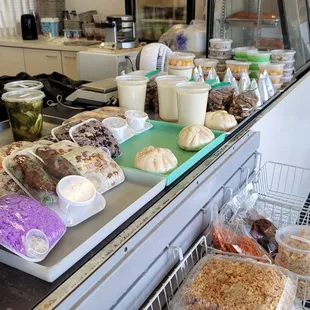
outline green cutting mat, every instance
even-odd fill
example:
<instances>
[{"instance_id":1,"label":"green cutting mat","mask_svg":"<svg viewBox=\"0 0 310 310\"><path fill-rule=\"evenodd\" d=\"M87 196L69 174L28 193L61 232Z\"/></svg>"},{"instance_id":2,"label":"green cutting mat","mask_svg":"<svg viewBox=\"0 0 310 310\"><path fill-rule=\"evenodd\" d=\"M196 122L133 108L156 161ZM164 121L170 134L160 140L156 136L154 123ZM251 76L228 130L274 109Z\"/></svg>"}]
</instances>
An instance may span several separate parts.
<instances>
[{"instance_id":1,"label":"green cutting mat","mask_svg":"<svg viewBox=\"0 0 310 310\"><path fill-rule=\"evenodd\" d=\"M121 145L123 155L116 159L116 161L120 166L128 168L134 168L134 162L136 154L144 148L148 146L167 148L171 150L178 160L178 167L170 173L159 175L166 177L166 185L170 185L172 183L205 156L225 140L225 133L218 131L213 131L215 135L215 140L214 140L201 150L197 152L190 152L182 150L178 145L178 139L179 133L185 126L171 123L155 121L151 121L154 127L147 131L130 139Z\"/></svg>"}]
</instances>

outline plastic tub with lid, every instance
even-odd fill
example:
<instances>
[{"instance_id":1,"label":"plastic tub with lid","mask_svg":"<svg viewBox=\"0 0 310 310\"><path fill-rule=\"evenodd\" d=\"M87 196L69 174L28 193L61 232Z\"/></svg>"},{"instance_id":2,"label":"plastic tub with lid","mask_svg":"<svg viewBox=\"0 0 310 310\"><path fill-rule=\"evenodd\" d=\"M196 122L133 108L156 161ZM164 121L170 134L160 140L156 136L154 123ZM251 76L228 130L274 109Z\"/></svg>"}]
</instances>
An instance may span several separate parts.
<instances>
[{"instance_id":1,"label":"plastic tub with lid","mask_svg":"<svg viewBox=\"0 0 310 310\"><path fill-rule=\"evenodd\" d=\"M230 39L229 39L214 38L209 40L210 44L210 47L214 49L231 49L231 45L233 41Z\"/></svg>"},{"instance_id":2,"label":"plastic tub with lid","mask_svg":"<svg viewBox=\"0 0 310 310\"><path fill-rule=\"evenodd\" d=\"M282 76L281 81L283 84L288 84L293 79L293 75L289 76Z\"/></svg>"},{"instance_id":3,"label":"plastic tub with lid","mask_svg":"<svg viewBox=\"0 0 310 310\"><path fill-rule=\"evenodd\" d=\"M262 73L266 70L268 72L269 76L274 76L283 75L284 69L284 64L278 63L271 63L269 64L260 64L259 67L260 72Z\"/></svg>"},{"instance_id":4,"label":"plastic tub with lid","mask_svg":"<svg viewBox=\"0 0 310 310\"><path fill-rule=\"evenodd\" d=\"M58 37L60 34L60 22L59 18L42 18L41 21L42 26L42 30L43 34L49 37Z\"/></svg>"},{"instance_id":5,"label":"plastic tub with lid","mask_svg":"<svg viewBox=\"0 0 310 310\"><path fill-rule=\"evenodd\" d=\"M214 59L204 58L197 58L199 59L195 59L194 62L197 67L200 66L201 66L204 71L208 71L212 68L216 68L217 64L218 64L218 60Z\"/></svg>"},{"instance_id":6,"label":"plastic tub with lid","mask_svg":"<svg viewBox=\"0 0 310 310\"><path fill-rule=\"evenodd\" d=\"M270 62L258 63L253 63L253 61L250 67L250 70L257 71L259 71L259 65L266 65L270 64Z\"/></svg>"},{"instance_id":7,"label":"plastic tub with lid","mask_svg":"<svg viewBox=\"0 0 310 310\"><path fill-rule=\"evenodd\" d=\"M233 60L227 60L226 63L226 67L230 69L232 73L240 73L247 72L249 69L251 64L250 62L246 62Z\"/></svg>"},{"instance_id":8,"label":"plastic tub with lid","mask_svg":"<svg viewBox=\"0 0 310 310\"><path fill-rule=\"evenodd\" d=\"M247 60L251 62L269 62L270 60L271 53L269 52L255 51L249 50L251 51L247 51Z\"/></svg>"},{"instance_id":9,"label":"plastic tub with lid","mask_svg":"<svg viewBox=\"0 0 310 310\"><path fill-rule=\"evenodd\" d=\"M186 53L176 52L172 52L168 57L168 65L173 66L182 67L186 67L193 66L194 62L195 54L191 53Z\"/></svg>"},{"instance_id":10,"label":"plastic tub with lid","mask_svg":"<svg viewBox=\"0 0 310 310\"><path fill-rule=\"evenodd\" d=\"M45 95L42 91L36 90L22 90L16 91L7 92L2 95L2 99L5 103L9 118L13 135L15 141L19 141L23 140L28 141L33 141L37 140L40 136L42 131L43 123L43 117L42 113L43 105L43 99Z\"/></svg>"},{"instance_id":11,"label":"plastic tub with lid","mask_svg":"<svg viewBox=\"0 0 310 310\"><path fill-rule=\"evenodd\" d=\"M40 90L45 86L39 81L26 80L22 80L20 81L16 81L8 83L4 85L4 89L9 92L9 91L28 90Z\"/></svg>"},{"instance_id":12,"label":"plastic tub with lid","mask_svg":"<svg viewBox=\"0 0 310 310\"><path fill-rule=\"evenodd\" d=\"M258 49L257 48L248 46L249 47L239 47L234 49L233 52L235 56L235 59L247 59L247 52L250 51L258 51Z\"/></svg>"},{"instance_id":13,"label":"plastic tub with lid","mask_svg":"<svg viewBox=\"0 0 310 310\"><path fill-rule=\"evenodd\" d=\"M286 60L288 61L274 60L272 58L272 63L279 63L284 64L284 70L289 69L294 69L295 67L295 60Z\"/></svg>"},{"instance_id":14,"label":"plastic tub with lid","mask_svg":"<svg viewBox=\"0 0 310 310\"><path fill-rule=\"evenodd\" d=\"M188 80L192 78L193 71L194 67L194 65L188 66L172 66L168 65L168 75L174 75L183 76L187 77Z\"/></svg>"},{"instance_id":15,"label":"plastic tub with lid","mask_svg":"<svg viewBox=\"0 0 310 310\"><path fill-rule=\"evenodd\" d=\"M284 75L270 75L270 78L273 84L281 84L281 80L283 76Z\"/></svg>"},{"instance_id":16,"label":"plastic tub with lid","mask_svg":"<svg viewBox=\"0 0 310 310\"><path fill-rule=\"evenodd\" d=\"M144 111L145 107L146 92L147 86L149 79L143 76L123 75L124 76L119 76L115 78L117 83L118 91L119 103L120 107L124 108L137 110Z\"/></svg>"},{"instance_id":17,"label":"plastic tub with lid","mask_svg":"<svg viewBox=\"0 0 310 310\"><path fill-rule=\"evenodd\" d=\"M294 72L294 69L284 69L283 76L287 77L288 76L292 76Z\"/></svg>"},{"instance_id":18,"label":"plastic tub with lid","mask_svg":"<svg viewBox=\"0 0 310 310\"><path fill-rule=\"evenodd\" d=\"M277 260L279 265L286 268L291 271L296 273L302 275L310 276L310 226L302 225L292 225L290 226L283 227L276 232L276 240L278 244L278 251Z\"/></svg>"},{"instance_id":19,"label":"plastic tub with lid","mask_svg":"<svg viewBox=\"0 0 310 310\"><path fill-rule=\"evenodd\" d=\"M279 49L275 50L272 50L271 52L271 56L272 60L283 61L290 61L294 60L294 56L295 56L296 52L295 50Z\"/></svg>"},{"instance_id":20,"label":"plastic tub with lid","mask_svg":"<svg viewBox=\"0 0 310 310\"><path fill-rule=\"evenodd\" d=\"M231 58L231 49L221 49L209 48L209 58L211 58L227 60Z\"/></svg>"}]
</instances>

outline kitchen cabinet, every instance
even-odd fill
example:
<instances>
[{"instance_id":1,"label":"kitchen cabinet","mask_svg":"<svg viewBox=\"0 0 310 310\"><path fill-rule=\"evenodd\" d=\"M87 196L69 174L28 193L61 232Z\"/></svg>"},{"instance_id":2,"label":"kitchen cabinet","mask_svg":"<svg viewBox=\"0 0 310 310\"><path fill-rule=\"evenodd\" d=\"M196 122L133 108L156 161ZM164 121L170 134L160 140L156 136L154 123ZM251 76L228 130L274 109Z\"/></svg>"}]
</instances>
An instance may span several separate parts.
<instances>
[{"instance_id":1,"label":"kitchen cabinet","mask_svg":"<svg viewBox=\"0 0 310 310\"><path fill-rule=\"evenodd\" d=\"M77 53L75 52L69 52L63 51L62 54L62 58L63 74L67 76L72 79L76 80L78 79L77 70Z\"/></svg>"},{"instance_id":2,"label":"kitchen cabinet","mask_svg":"<svg viewBox=\"0 0 310 310\"><path fill-rule=\"evenodd\" d=\"M49 74L55 71L61 73L63 72L62 67L61 51L42 50L30 49L24 49L24 53L26 72L31 75L35 75L44 73Z\"/></svg>"},{"instance_id":3,"label":"kitchen cabinet","mask_svg":"<svg viewBox=\"0 0 310 310\"><path fill-rule=\"evenodd\" d=\"M0 68L0 76L5 75L14 76L21 72L25 72L24 53L22 48L0 47L0 57L1 61Z\"/></svg>"}]
</instances>

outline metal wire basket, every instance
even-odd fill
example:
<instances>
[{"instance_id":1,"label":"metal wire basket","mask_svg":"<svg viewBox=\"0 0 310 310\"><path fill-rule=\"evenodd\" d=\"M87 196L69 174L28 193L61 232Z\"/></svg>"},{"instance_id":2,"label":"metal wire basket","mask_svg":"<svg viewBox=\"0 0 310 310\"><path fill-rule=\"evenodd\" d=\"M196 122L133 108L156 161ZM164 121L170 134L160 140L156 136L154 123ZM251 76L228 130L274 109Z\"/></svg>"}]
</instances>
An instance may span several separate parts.
<instances>
[{"instance_id":1,"label":"metal wire basket","mask_svg":"<svg viewBox=\"0 0 310 310\"><path fill-rule=\"evenodd\" d=\"M310 189L310 169L306 169L289 165L272 162L267 162L258 172L254 177L248 179L248 183L253 184L254 190L258 195L258 199L255 206L258 205L278 228L289 225L308 225L309 221L309 207L310 201L309 197ZM175 294L191 270L205 254L215 250L207 246L212 244L211 234L210 233L197 241L184 257L184 258L170 274L158 289L148 301L142 310L154 310L169 309L169 302ZM296 299L296 309L310 309L310 304L306 301L310 294L310 281L301 278L298 288L299 295L303 296L302 300ZM237 192L241 191L245 185L243 185ZM242 256L236 254L231 255Z\"/></svg>"}]
</instances>

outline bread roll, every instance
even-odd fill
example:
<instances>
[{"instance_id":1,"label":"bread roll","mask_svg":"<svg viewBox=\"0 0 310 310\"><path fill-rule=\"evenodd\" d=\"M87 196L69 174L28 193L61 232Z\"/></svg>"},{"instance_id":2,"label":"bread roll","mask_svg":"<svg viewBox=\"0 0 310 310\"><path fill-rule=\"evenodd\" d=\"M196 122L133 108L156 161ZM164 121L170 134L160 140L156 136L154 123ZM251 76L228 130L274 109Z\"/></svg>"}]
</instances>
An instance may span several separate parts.
<instances>
[{"instance_id":1,"label":"bread roll","mask_svg":"<svg viewBox=\"0 0 310 310\"><path fill-rule=\"evenodd\" d=\"M136 154L135 161L135 165L134 163L135 168L151 172L160 173L166 173L176 168L178 164L178 160L172 152L171 150L164 148L159 148L150 146L141 150L140 152Z\"/></svg>"},{"instance_id":2,"label":"bread roll","mask_svg":"<svg viewBox=\"0 0 310 310\"><path fill-rule=\"evenodd\" d=\"M200 150L213 140L214 140L215 137L212 131L204 126L200 125L192 125L186 127L182 129L179 135L178 145L184 150L189 151L198 151Z\"/></svg>"},{"instance_id":3,"label":"bread roll","mask_svg":"<svg viewBox=\"0 0 310 310\"><path fill-rule=\"evenodd\" d=\"M220 111L212 112L207 112L206 115L205 122L205 126L209 128L214 130L225 131L229 131L235 127L236 127L238 123L237 122L234 116L228 113L227 111L223 110L218 110Z\"/></svg>"}]
</instances>

